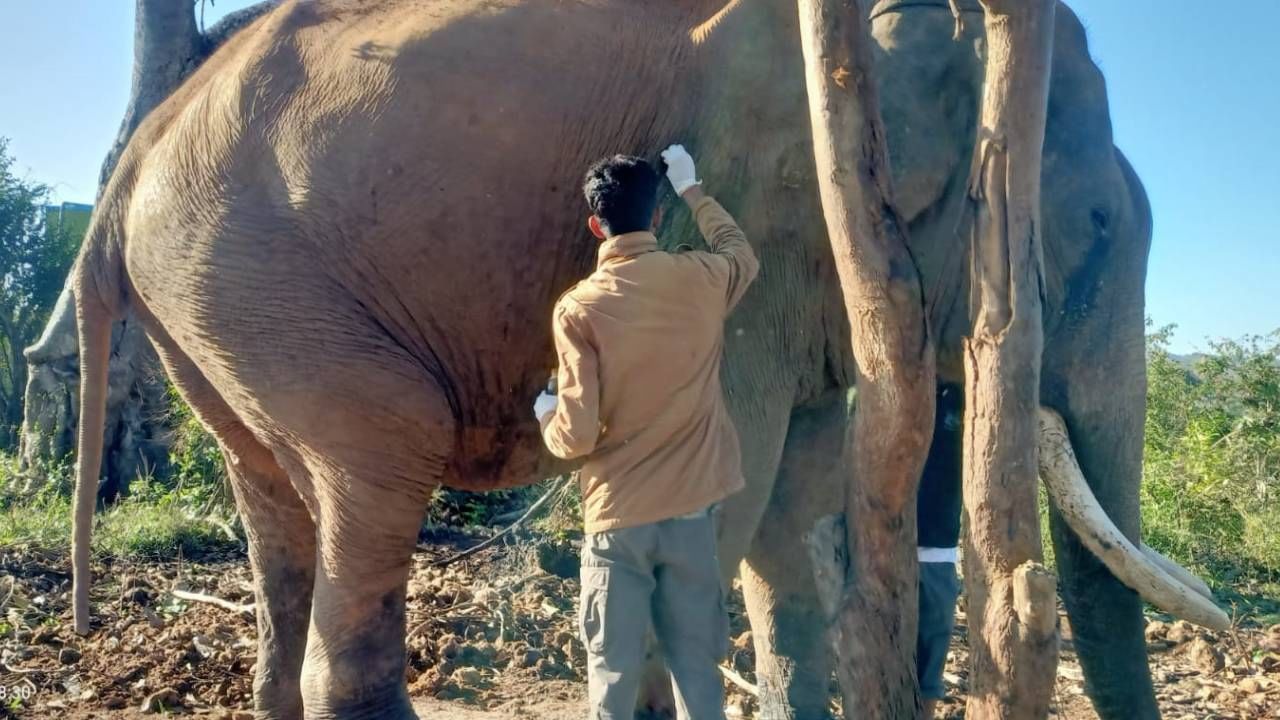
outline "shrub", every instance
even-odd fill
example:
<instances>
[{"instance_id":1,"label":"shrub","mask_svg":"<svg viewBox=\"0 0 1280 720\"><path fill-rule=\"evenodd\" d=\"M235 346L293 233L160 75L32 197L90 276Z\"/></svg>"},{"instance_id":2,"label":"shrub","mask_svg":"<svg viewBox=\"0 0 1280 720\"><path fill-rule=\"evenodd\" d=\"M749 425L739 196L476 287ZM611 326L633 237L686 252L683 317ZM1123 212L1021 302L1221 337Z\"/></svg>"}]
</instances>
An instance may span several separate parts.
<instances>
[{"instance_id":1,"label":"shrub","mask_svg":"<svg viewBox=\"0 0 1280 720\"><path fill-rule=\"evenodd\" d=\"M1156 331L1148 338L1148 400L1142 498L1144 538L1149 545L1185 563L1201 566L1222 582L1241 579L1280 582L1280 433L1280 332L1213 344L1211 353L1189 360L1172 355L1168 349L1171 326Z\"/></svg>"},{"instance_id":2,"label":"shrub","mask_svg":"<svg viewBox=\"0 0 1280 720\"><path fill-rule=\"evenodd\" d=\"M210 509L220 509L230 512L233 505L224 459L218 442L203 426L172 385L168 387L170 415L168 425L174 429L173 443L170 448L170 474L161 487L183 492L192 500L200 503Z\"/></svg>"}]
</instances>

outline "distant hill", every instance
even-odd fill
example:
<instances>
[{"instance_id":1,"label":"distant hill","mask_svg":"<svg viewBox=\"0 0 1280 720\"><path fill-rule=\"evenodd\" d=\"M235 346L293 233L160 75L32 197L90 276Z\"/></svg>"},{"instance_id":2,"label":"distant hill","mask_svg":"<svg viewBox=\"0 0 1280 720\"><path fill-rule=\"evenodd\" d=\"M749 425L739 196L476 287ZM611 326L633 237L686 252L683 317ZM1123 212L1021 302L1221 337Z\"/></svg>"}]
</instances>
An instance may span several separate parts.
<instances>
[{"instance_id":1,"label":"distant hill","mask_svg":"<svg viewBox=\"0 0 1280 720\"><path fill-rule=\"evenodd\" d=\"M1180 354L1171 353L1170 356L1175 362L1189 370L1193 369L1196 363L1203 359L1210 357L1205 353L1196 352L1198 353Z\"/></svg>"}]
</instances>

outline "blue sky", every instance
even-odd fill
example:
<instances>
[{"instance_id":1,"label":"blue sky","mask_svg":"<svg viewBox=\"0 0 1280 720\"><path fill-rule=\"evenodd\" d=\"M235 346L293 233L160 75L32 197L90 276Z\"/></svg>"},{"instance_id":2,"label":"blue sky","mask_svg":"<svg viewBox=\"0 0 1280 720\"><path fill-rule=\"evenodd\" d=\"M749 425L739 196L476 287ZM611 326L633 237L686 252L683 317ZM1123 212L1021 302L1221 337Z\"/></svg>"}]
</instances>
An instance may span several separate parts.
<instances>
[{"instance_id":1,"label":"blue sky","mask_svg":"<svg viewBox=\"0 0 1280 720\"><path fill-rule=\"evenodd\" d=\"M1205 13L1211 5L1181 0L1076 0L1070 3L1089 29L1092 53L1107 76L1116 138L1145 182L1154 209L1155 233L1148 280L1148 312L1158 324L1178 323L1175 350L1203 349L1206 337L1234 337L1280 329L1280 132L1280 42L1280 3L1276 0L1235 0L1225 11ZM134 3L126 0L5 0L0 7L0 136L8 137L19 169L32 178L51 184L60 200L90 202L95 191L98 165L114 137L129 93ZM222 0L205 10L207 23L252 2L244 0Z\"/></svg>"}]
</instances>

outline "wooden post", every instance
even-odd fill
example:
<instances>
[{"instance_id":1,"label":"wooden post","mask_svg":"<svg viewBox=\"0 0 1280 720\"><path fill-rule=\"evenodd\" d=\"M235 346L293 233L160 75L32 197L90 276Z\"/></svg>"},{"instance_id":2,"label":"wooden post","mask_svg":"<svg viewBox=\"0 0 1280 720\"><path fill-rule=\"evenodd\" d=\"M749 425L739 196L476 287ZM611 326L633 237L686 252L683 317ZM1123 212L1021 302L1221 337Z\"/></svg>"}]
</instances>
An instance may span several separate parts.
<instances>
[{"instance_id":1,"label":"wooden post","mask_svg":"<svg viewBox=\"0 0 1280 720\"><path fill-rule=\"evenodd\" d=\"M971 262L973 336L965 342L966 405L964 446L965 570L971 652L970 696L965 716L973 720L1046 718L1057 663L1056 580L1043 566L1037 507L1039 374L1043 341L1041 306L1043 285L1040 203L1041 162L1052 52L1055 0L983 0L986 31L986 77L969 189L973 216Z\"/></svg>"},{"instance_id":2,"label":"wooden post","mask_svg":"<svg viewBox=\"0 0 1280 720\"><path fill-rule=\"evenodd\" d=\"M823 208L852 333L852 348L858 367L858 405L852 432L852 463L843 524L825 519L810 538L815 557L828 559L814 568L821 582L839 596L829 603L838 671L847 717L914 719L920 710L913 658L916 640L917 584L915 505L917 487L932 435L935 392L934 351L927 327L921 277L907 246L906 224L895 207L886 140L872 68L871 40L865 13L858 0L798 0L817 171Z\"/></svg>"}]
</instances>

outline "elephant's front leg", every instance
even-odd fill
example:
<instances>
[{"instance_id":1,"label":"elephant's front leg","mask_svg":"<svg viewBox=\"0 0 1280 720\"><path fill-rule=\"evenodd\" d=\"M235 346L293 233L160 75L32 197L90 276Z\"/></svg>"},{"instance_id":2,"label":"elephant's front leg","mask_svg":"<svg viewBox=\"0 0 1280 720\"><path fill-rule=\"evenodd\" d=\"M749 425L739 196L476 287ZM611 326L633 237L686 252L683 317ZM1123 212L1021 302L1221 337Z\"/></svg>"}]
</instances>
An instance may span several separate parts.
<instances>
[{"instance_id":1,"label":"elephant's front leg","mask_svg":"<svg viewBox=\"0 0 1280 720\"><path fill-rule=\"evenodd\" d=\"M804 538L816 519L844 507L844 452L848 412L847 393L842 390L829 392L815 404L794 411L772 497L742 569L744 589L753 632L760 697L759 716L763 720L811 720L829 717L831 654L824 615L818 599Z\"/></svg>"},{"instance_id":2,"label":"elephant's front leg","mask_svg":"<svg viewBox=\"0 0 1280 720\"><path fill-rule=\"evenodd\" d=\"M756 534L771 497L791 413L793 392L788 389L774 388L767 391L727 393L726 401L738 433L742 452L742 465L746 487L722 503L718 528L718 555L724 587L729 587ZM659 646L651 644L649 660L646 664L636 715L639 720L658 720L676 717L676 709L671 681Z\"/></svg>"}]
</instances>

